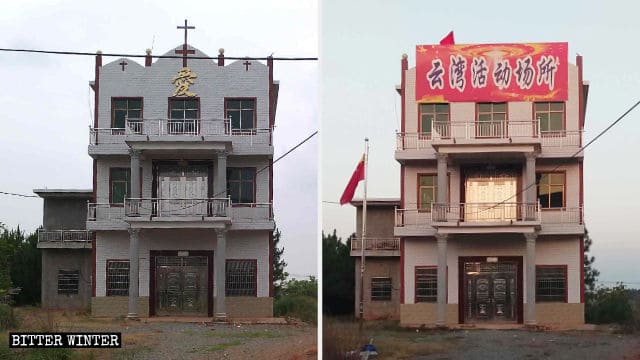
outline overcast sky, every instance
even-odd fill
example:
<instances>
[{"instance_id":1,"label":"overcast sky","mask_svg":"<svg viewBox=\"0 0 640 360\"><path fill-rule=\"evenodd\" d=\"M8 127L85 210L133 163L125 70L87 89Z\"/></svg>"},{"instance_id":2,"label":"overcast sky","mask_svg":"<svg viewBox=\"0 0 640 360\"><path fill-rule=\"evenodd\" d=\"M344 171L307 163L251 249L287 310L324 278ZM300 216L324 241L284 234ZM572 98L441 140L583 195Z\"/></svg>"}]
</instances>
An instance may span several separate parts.
<instances>
[{"instance_id":1,"label":"overcast sky","mask_svg":"<svg viewBox=\"0 0 640 360\"><path fill-rule=\"evenodd\" d=\"M318 57L318 10L316 1L196 1L182 2L154 0L148 1L29 1L3 2L0 13L0 48L23 48L113 53L144 54L145 49L153 47L153 54L160 55L183 43L183 32L175 28L186 20L197 28L189 33L189 43L210 56L217 56L219 48L225 48L225 56L251 56ZM0 106L2 110L0 125L0 191L31 194L34 188L92 188L91 158L87 155L93 98L88 82L94 79L94 57L24 54L0 52ZM274 203L277 226L281 229L288 271L298 277L317 274L317 158L319 142L317 136L276 164L274 175ZM275 62L274 79L281 81L277 108L274 158L284 153L318 128L317 106L318 63L311 62ZM0 221L11 228L18 225L31 232L42 224L42 198L19 198L0 194ZM104 64L116 58L104 58Z\"/></svg>"},{"instance_id":2,"label":"overcast sky","mask_svg":"<svg viewBox=\"0 0 640 360\"><path fill-rule=\"evenodd\" d=\"M636 45L640 27L637 17L639 6L632 2L608 1L540 1L517 4L511 1L477 2L473 1L438 2L412 1L348 1L324 0L321 9L321 129L323 136L321 155L321 172L323 228L327 232L335 228L343 239L355 230L355 209L349 205L341 206L331 203L337 201L363 152L363 138L370 137L370 148L368 195L399 197L399 165L394 159L395 131L400 128L400 99L394 87L400 83L400 62L403 52L409 55L409 67L415 66L415 46L419 44L437 44L450 30L454 30L457 43L569 42L569 61L574 63L576 53L583 55L584 77L591 84L586 115L585 140L589 141L638 100L640 92L640 48ZM586 151L584 171L585 177L585 214L587 227L594 241L592 253L596 258L596 268L601 270L600 280L635 282L634 286L640 287L637 259L640 254L640 238L634 225L638 223L640 188L640 171L637 166L640 153L640 107ZM356 197L362 196L362 184L356 192Z\"/></svg>"}]
</instances>

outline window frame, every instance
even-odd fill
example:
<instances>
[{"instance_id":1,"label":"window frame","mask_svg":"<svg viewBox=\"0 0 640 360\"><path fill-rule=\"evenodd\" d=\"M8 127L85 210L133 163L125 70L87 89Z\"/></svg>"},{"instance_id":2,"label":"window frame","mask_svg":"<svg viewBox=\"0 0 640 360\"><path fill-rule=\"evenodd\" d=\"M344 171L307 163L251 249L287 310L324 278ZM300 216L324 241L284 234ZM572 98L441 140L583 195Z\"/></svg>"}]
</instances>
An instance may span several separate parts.
<instances>
[{"instance_id":1,"label":"window frame","mask_svg":"<svg viewBox=\"0 0 640 360\"><path fill-rule=\"evenodd\" d=\"M423 176L433 176L435 179L434 192L434 199L433 203L437 203L437 173L428 172L426 173L417 173L416 184L416 206L419 212L431 212L431 206L427 207L428 208L423 208L421 202L421 191L420 178ZM449 191L447 195L447 202L450 202L451 184L450 179L450 175L451 174L447 173L447 179Z\"/></svg>"},{"instance_id":2,"label":"window frame","mask_svg":"<svg viewBox=\"0 0 640 360\"><path fill-rule=\"evenodd\" d=\"M445 114L437 112L437 105L447 105L447 115L448 133L442 138L449 138L451 132L450 128L451 120L451 103L439 102L437 103L417 103L418 107L417 111L418 117L418 134L420 138L425 139L432 139L432 129L428 129L426 132L423 128L423 123L422 119L424 114L429 114L433 115L432 126L433 128L433 121L437 122L437 114ZM422 105L433 105L434 107L433 112L422 112Z\"/></svg>"},{"instance_id":3,"label":"window frame","mask_svg":"<svg viewBox=\"0 0 640 360\"><path fill-rule=\"evenodd\" d=\"M257 297L257 274L258 272L257 259L225 259L225 296L230 297ZM229 271L228 266L230 262L242 262L251 263L253 266L253 275L252 273L253 281L253 289L249 289L253 293L248 295L246 294L239 294L231 293L230 290L239 291L246 291L246 289L239 290L235 289L230 289L229 286L230 282L228 281Z\"/></svg>"},{"instance_id":4,"label":"window frame","mask_svg":"<svg viewBox=\"0 0 640 360\"><path fill-rule=\"evenodd\" d=\"M535 303L568 303L568 265L564 264L565 265L536 265L536 282L535 286L536 294ZM538 270L543 269L551 269L560 269L563 271L564 279L564 287L563 300L555 299L556 298L548 299L540 299L539 282L541 278L538 273ZM549 296L554 296L553 294Z\"/></svg>"},{"instance_id":5,"label":"window frame","mask_svg":"<svg viewBox=\"0 0 640 360\"><path fill-rule=\"evenodd\" d=\"M257 130L257 105L258 107L257 97L224 97L224 117L225 121L230 121L226 127L229 134L255 134ZM253 110L253 123L252 128L246 129L238 128L240 129L233 129L232 124L230 117L227 116L227 112L230 111L227 103L232 101L238 101L241 103L239 111L240 111L240 123L242 126L242 101L252 101L254 105Z\"/></svg>"},{"instance_id":6,"label":"window frame","mask_svg":"<svg viewBox=\"0 0 640 360\"><path fill-rule=\"evenodd\" d=\"M105 296L129 296L130 272L130 259L107 259L105 267ZM110 265L114 263L128 263L126 275L126 283L127 285L125 294L119 293L115 294L109 292L111 291L124 291L121 289L111 289L109 275L110 266Z\"/></svg>"},{"instance_id":7,"label":"window frame","mask_svg":"<svg viewBox=\"0 0 640 360\"><path fill-rule=\"evenodd\" d=\"M544 211L547 210L557 210L566 208L567 186L567 176L566 171L537 171L536 174L536 199L540 204L540 209ZM562 183L563 188L562 195L563 193L562 206L560 207L550 207L551 201L551 196L549 196L549 207L544 206L540 200L540 181L543 175L549 175L551 174L563 174L563 185ZM549 184L549 186L558 185L560 184Z\"/></svg>"},{"instance_id":8,"label":"window frame","mask_svg":"<svg viewBox=\"0 0 640 360\"><path fill-rule=\"evenodd\" d=\"M540 134L543 138L545 135L552 136L559 136L566 137L566 113L567 105L565 101L551 101L547 102L541 101L539 102L532 102L532 108L533 118L535 122L535 126L539 129ZM541 124L537 117L538 112L535 106L539 104L548 104L548 110L540 111L540 113L545 113L549 114L548 121L550 121L550 113L562 113L562 122L560 130L556 130L543 132ZM551 103L562 103L563 107L562 111L551 111Z\"/></svg>"},{"instance_id":9,"label":"window frame","mask_svg":"<svg viewBox=\"0 0 640 360\"><path fill-rule=\"evenodd\" d=\"M75 295L79 294L80 274L80 270L78 269L73 270L67 269L58 269L57 282L57 295ZM67 272L66 276L67 275L75 275L75 279L70 280L71 281L75 282L75 290L73 287L74 283L70 283L71 287L67 289L61 289L61 272ZM68 281L69 279L62 279ZM63 285L69 285L68 283Z\"/></svg>"},{"instance_id":10,"label":"window frame","mask_svg":"<svg viewBox=\"0 0 640 360\"><path fill-rule=\"evenodd\" d=\"M433 303L437 302L438 293L437 292L437 273L438 267L434 265L428 266L416 266L414 270L414 303ZM435 281L436 286L435 291L435 298L432 300L419 300L418 295L418 270L435 270Z\"/></svg>"},{"instance_id":11,"label":"window frame","mask_svg":"<svg viewBox=\"0 0 640 360\"><path fill-rule=\"evenodd\" d=\"M370 290L369 295L370 301L374 302L375 301L392 301L393 297L393 282L392 277L388 276L372 276L369 280L370 286ZM387 288L380 290L385 292L381 295L374 295L374 280L388 280L388 297L386 294ZM386 282L384 285L387 286Z\"/></svg>"},{"instance_id":12,"label":"window frame","mask_svg":"<svg viewBox=\"0 0 640 360\"><path fill-rule=\"evenodd\" d=\"M476 102L475 105L475 136L481 138L493 138L504 137L508 136L509 112L509 102ZM503 112L494 111L494 106L500 104L504 104L505 106L504 115L505 119L503 120L504 126L504 133L499 136L479 136L479 129L478 124L485 122L495 122L500 121L494 119L494 114L502 114ZM480 112L480 106L486 104L491 105L491 112ZM491 121L480 121L480 115L484 114L491 114Z\"/></svg>"},{"instance_id":13,"label":"window frame","mask_svg":"<svg viewBox=\"0 0 640 360\"><path fill-rule=\"evenodd\" d=\"M173 135L196 135L200 134L201 114L201 104L200 97L169 97L167 105L167 126L166 133ZM186 107L182 109L183 113L183 119L174 119L172 116L172 104L179 101L196 101L197 105L196 110L196 118L184 118L184 112L187 111ZM189 122L193 122L193 131L184 131L185 124ZM170 124L174 123L178 123L182 125L182 131L176 131Z\"/></svg>"},{"instance_id":14,"label":"window frame","mask_svg":"<svg viewBox=\"0 0 640 360\"><path fill-rule=\"evenodd\" d=\"M126 121L128 118L128 114L130 110L128 104L129 106L129 101L134 100L140 100L140 119L144 118L144 97L111 97L111 120L110 125L112 129L115 129L125 131L126 127ZM123 128L115 128L115 110L116 112L115 103L117 101L127 101L127 114L125 117L125 123Z\"/></svg>"},{"instance_id":15,"label":"window frame","mask_svg":"<svg viewBox=\"0 0 640 360\"><path fill-rule=\"evenodd\" d=\"M127 197L131 192L131 169L126 167L109 167L109 202L110 206L114 206L119 207L124 206L124 202ZM122 202L114 202L113 197L113 186L115 182L125 182L125 192L124 197ZM128 172L127 178L128 179L124 181L120 180L114 180L113 171L123 171L123 170Z\"/></svg>"},{"instance_id":16,"label":"window frame","mask_svg":"<svg viewBox=\"0 0 640 360\"><path fill-rule=\"evenodd\" d=\"M227 167L227 185L226 183L227 189L227 194L232 200L232 206L254 206L257 202L257 167ZM230 178L229 172L233 170L238 170L245 171L249 170L253 172L252 190L253 194L253 201L249 203L243 202L234 202L231 196ZM242 182L243 184L242 176L242 172L241 172L239 181L240 185L240 195L242 192Z\"/></svg>"}]
</instances>

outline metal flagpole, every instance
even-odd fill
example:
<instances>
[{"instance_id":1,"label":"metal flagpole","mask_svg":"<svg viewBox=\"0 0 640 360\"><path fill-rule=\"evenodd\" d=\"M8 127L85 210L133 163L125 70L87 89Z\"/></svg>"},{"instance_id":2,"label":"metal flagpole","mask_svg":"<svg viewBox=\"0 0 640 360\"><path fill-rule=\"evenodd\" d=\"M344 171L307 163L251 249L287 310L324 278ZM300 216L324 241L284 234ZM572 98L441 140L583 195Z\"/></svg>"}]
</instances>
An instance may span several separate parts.
<instances>
[{"instance_id":1,"label":"metal flagpole","mask_svg":"<svg viewBox=\"0 0 640 360\"><path fill-rule=\"evenodd\" d=\"M359 314L360 318L359 327L360 332L362 331L364 314L364 283L365 261L365 247L366 229L367 197L367 178L368 156L368 143L369 139L365 137L364 169L364 193L363 202L362 221L361 244L361 253L360 276L360 295Z\"/></svg>"}]
</instances>

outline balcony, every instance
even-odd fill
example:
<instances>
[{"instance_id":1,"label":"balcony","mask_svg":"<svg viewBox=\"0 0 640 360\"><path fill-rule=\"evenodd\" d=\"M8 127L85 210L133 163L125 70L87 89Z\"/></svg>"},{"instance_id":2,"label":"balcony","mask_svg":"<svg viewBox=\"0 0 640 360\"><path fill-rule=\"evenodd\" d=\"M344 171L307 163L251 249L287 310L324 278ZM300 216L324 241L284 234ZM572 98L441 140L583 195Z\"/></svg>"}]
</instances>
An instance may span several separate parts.
<instances>
[{"instance_id":1,"label":"balcony","mask_svg":"<svg viewBox=\"0 0 640 360\"><path fill-rule=\"evenodd\" d=\"M573 155L581 147L582 135L582 130L541 131L537 121L478 121L474 122L432 122L430 132L414 133L396 133L396 156L397 160L408 160L435 157L435 152L449 153L453 154L475 152L523 152L540 151L540 157L568 156Z\"/></svg>"},{"instance_id":2,"label":"balcony","mask_svg":"<svg viewBox=\"0 0 640 360\"><path fill-rule=\"evenodd\" d=\"M272 129L232 129L228 120L214 119L187 119L183 120L169 119L127 119L125 128L90 128L89 155L114 154L126 154L130 147L148 147L153 144L157 147L162 144L171 143L171 147L187 146L188 147L221 145L226 148L225 144L229 144L234 154L249 155L272 154Z\"/></svg>"},{"instance_id":3,"label":"balcony","mask_svg":"<svg viewBox=\"0 0 640 360\"><path fill-rule=\"evenodd\" d=\"M91 248L92 244L92 232L88 230L52 230L38 229L38 248Z\"/></svg>"},{"instance_id":4,"label":"balcony","mask_svg":"<svg viewBox=\"0 0 640 360\"><path fill-rule=\"evenodd\" d=\"M87 229L92 230L126 230L130 227L128 225L124 220L124 208L122 203L88 203L87 210Z\"/></svg>"},{"instance_id":5,"label":"balcony","mask_svg":"<svg viewBox=\"0 0 640 360\"><path fill-rule=\"evenodd\" d=\"M370 256L400 256L400 239L396 237L382 238L370 238L366 237L364 242L365 250L365 255ZM353 238L351 241L351 256L361 256L362 238Z\"/></svg>"}]
</instances>

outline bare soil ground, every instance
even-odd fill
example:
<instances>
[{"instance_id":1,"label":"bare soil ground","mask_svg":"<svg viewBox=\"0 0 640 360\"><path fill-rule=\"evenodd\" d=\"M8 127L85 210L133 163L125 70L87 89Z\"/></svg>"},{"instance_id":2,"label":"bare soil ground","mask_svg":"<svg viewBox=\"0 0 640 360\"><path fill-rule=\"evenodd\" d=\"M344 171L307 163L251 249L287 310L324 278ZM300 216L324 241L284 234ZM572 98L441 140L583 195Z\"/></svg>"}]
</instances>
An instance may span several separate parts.
<instances>
[{"instance_id":1,"label":"bare soil ground","mask_svg":"<svg viewBox=\"0 0 640 360\"><path fill-rule=\"evenodd\" d=\"M20 321L20 328L13 331L50 331L73 332L89 331L93 332L108 331L121 332L123 345L122 349L90 349L74 350L73 359L79 359L237 359L317 359L317 331L315 326L303 324L288 325L226 324L134 321L123 319L94 319L86 314L67 313L61 311L49 312L34 308L18 308L16 313ZM1 346L7 347L7 340L3 340ZM6 339L6 334L0 334L1 339Z\"/></svg>"},{"instance_id":2,"label":"bare soil ground","mask_svg":"<svg viewBox=\"0 0 640 360\"><path fill-rule=\"evenodd\" d=\"M531 331L522 329L516 330L490 330L468 329L446 330L429 330L403 329L392 323L373 323L365 325L362 335L358 335L358 323L340 322L328 322L325 317L323 328L323 343L324 359L343 359L347 349L356 349L359 344L365 343L367 339L372 339L379 353L378 359L416 359L433 360L456 359L578 359L611 359L640 360L640 334L617 334L606 329L587 331Z\"/></svg>"}]
</instances>

